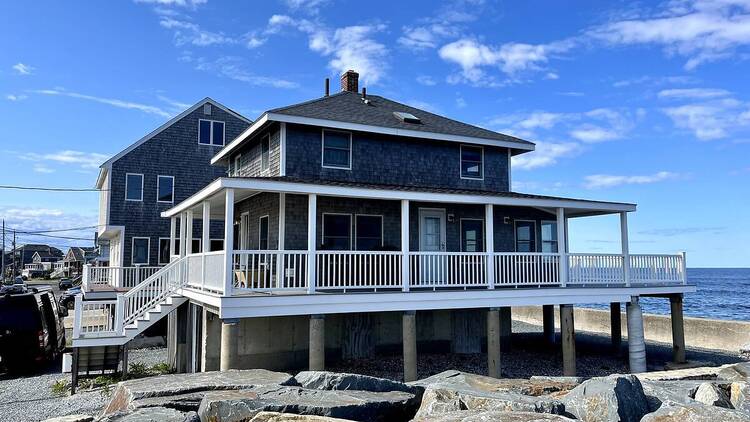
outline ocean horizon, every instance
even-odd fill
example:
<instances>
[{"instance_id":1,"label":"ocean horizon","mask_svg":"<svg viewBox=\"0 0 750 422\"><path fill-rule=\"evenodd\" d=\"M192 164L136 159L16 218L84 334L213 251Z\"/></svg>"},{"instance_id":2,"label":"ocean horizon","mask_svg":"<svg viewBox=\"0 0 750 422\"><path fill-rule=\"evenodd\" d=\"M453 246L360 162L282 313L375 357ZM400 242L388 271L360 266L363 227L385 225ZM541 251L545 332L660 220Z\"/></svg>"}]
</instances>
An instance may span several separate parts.
<instances>
[{"instance_id":1,"label":"ocean horizon","mask_svg":"<svg viewBox=\"0 0 750 422\"><path fill-rule=\"evenodd\" d=\"M687 268L688 282L697 286L697 292L684 295L684 315L692 317L727 320L750 321L750 268ZM641 301L643 313L670 315L669 301L664 298L655 298L643 297ZM600 309L608 309L608 305L600 304L586 304L581 307Z\"/></svg>"}]
</instances>

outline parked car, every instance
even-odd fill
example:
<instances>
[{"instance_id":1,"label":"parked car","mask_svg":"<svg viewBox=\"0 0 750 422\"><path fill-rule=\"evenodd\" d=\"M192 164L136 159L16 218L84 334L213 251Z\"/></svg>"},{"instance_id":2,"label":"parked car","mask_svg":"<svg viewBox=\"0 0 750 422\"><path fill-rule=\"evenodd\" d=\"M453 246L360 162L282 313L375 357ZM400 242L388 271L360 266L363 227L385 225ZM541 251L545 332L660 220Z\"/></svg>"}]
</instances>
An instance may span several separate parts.
<instances>
[{"instance_id":1,"label":"parked car","mask_svg":"<svg viewBox=\"0 0 750 422\"><path fill-rule=\"evenodd\" d=\"M82 294L81 286L76 286L71 288L70 288L62 293L59 300L59 307L66 315L68 310L73 310L75 305L75 296Z\"/></svg>"},{"instance_id":2,"label":"parked car","mask_svg":"<svg viewBox=\"0 0 750 422\"><path fill-rule=\"evenodd\" d=\"M24 278L21 276L16 276L14 279L14 280L13 284L17 285L21 285L25 284L25 278Z\"/></svg>"},{"instance_id":3,"label":"parked car","mask_svg":"<svg viewBox=\"0 0 750 422\"><path fill-rule=\"evenodd\" d=\"M58 286L60 290L66 290L72 287L73 287L73 280L67 278L63 278L58 282Z\"/></svg>"},{"instance_id":4,"label":"parked car","mask_svg":"<svg viewBox=\"0 0 750 422\"><path fill-rule=\"evenodd\" d=\"M31 288L19 286L0 287L0 363L6 370L15 371L26 369L37 363L53 360L65 350L65 332L62 319L52 291L49 287Z\"/></svg>"}]
</instances>

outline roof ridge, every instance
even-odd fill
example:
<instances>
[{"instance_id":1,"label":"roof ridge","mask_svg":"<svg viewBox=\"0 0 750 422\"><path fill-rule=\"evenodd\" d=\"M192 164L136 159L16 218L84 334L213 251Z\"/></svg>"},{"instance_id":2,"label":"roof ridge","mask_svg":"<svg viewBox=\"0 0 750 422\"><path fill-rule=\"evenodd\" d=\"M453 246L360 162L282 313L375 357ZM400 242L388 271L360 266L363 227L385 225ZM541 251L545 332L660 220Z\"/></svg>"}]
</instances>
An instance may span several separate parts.
<instances>
[{"instance_id":1,"label":"roof ridge","mask_svg":"<svg viewBox=\"0 0 750 422\"><path fill-rule=\"evenodd\" d=\"M268 110L263 114L286 110L295 107L311 104L318 102L323 101L329 98L339 96L346 94L358 94L357 92L345 91L341 91L336 93L328 95L324 95L324 96L293 104Z\"/></svg>"}]
</instances>

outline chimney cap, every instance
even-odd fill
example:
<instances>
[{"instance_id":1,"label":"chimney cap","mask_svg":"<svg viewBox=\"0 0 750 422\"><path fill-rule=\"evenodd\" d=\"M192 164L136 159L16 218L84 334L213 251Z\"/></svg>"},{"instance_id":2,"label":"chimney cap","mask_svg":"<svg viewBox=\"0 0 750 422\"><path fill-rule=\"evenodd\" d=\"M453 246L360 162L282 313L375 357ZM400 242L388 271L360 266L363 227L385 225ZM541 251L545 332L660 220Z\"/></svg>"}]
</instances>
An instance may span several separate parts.
<instances>
[{"instance_id":1,"label":"chimney cap","mask_svg":"<svg viewBox=\"0 0 750 422\"><path fill-rule=\"evenodd\" d=\"M358 79L359 75L355 70L349 70L341 75L341 91L355 92L355 93L359 91L358 83Z\"/></svg>"}]
</instances>

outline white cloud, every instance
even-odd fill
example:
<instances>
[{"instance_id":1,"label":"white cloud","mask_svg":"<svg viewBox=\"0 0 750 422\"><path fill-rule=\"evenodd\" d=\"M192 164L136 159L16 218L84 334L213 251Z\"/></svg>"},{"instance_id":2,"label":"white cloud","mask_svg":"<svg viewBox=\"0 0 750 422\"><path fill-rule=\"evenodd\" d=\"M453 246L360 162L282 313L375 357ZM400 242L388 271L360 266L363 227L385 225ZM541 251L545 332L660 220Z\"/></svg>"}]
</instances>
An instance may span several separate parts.
<instances>
[{"instance_id":1,"label":"white cloud","mask_svg":"<svg viewBox=\"0 0 750 422\"><path fill-rule=\"evenodd\" d=\"M41 164L35 164L32 168L33 171L38 173L42 173L46 174L55 172L55 170Z\"/></svg>"},{"instance_id":2,"label":"white cloud","mask_svg":"<svg viewBox=\"0 0 750 422\"><path fill-rule=\"evenodd\" d=\"M4 219L7 227L19 228L25 231L58 230L79 227L93 226L97 224L96 210L91 210L82 214L67 212L60 209L50 208L9 206L0 206L0 218ZM64 251L69 245L92 245L95 228L87 230L57 232L55 235L77 237L90 237L91 240L84 241L76 240L51 238L19 233L17 237L18 244L41 243L58 247Z\"/></svg>"},{"instance_id":3,"label":"white cloud","mask_svg":"<svg viewBox=\"0 0 750 422\"><path fill-rule=\"evenodd\" d=\"M568 113L559 113L543 111L537 111L526 114L516 114L497 117L490 121L490 125L502 128L502 131L514 134L521 137L535 138L539 130L551 131L550 135L558 136L562 129L557 126L566 128L570 137L578 141L586 143L592 143L620 139L624 137L632 128L637 117L633 117L631 113L625 110L618 110L606 108L598 108L586 112ZM552 128L558 128L552 133Z\"/></svg>"},{"instance_id":4,"label":"white cloud","mask_svg":"<svg viewBox=\"0 0 750 422\"><path fill-rule=\"evenodd\" d=\"M467 102L466 101L463 97L459 96L456 99L456 106L459 108L464 108L467 106Z\"/></svg>"},{"instance_id":5,"label":"white cloud","mask_svg":"<svg viewBox=\"0 0 750 422\"><path fill-rule=\"evenodd\" d=\"M679 55L687 58L685 69L692 69L703 63L732 56L736 49L747 46L750 42L750 4L745 0L733 0L699 1L674 1L666 3L666 7L653 14L611 22L586 32L591 37L615 45L625 45L648 44L661 46L668 55Z\"/></svg>"},{"instance_id":6,"label":"white cloud","mask_svg":"<svg viewBox=\"0 0 750 422\"><path fill-rule=\"evenodd\" d=\"M673 123L679 128L690 130L698 140L714 140L728 137L732 132L744 126L750 125L750 112L746 111L748 105L731 98L699 103L687 104L675 107L663 108L663 112L672 119Z\"/></svg>"},{"instance_id":7,"label":"white cloud","mask_svg":"<svg viewBox=\"0 0 750 422\"><path fill-rule=\"evenodd\" d=\"M210 62L200 59L197 60L196 69L204 71L208 71L217 73L222 76L255 86L266 86L270 87L290 89L299 87L297 83L277 77L272 77L256 75L246 69L243 59L239 57L229 56Z\"/></svg>"},{"instance_id":8,"label":"white cloud","mask_svg":"<svg viewBox=\"0 0 750 422\"><path fill-rule=\"evenodd\" d=\"M615 187L623 185L642 184L650 184L669 180L673 180L681 176L676 173L665 171L661 171L657 173L649 175L632 175L628 176L624 175L616 175L598 174L586 176L584 178L584 186L588 189L595 189Z\"/></svg>"},{"instance_id":9,"label":"white cloud","mask_svg":"<svg viewBox=\"0 0 750 422\"><path fill-rule=\"evenodd\" d=\"M429 86L435 86L437 83L433 78L427 75L421 75L416 78L417 82L422 85Z\"/></svg>"},{"instance_id":10,"label":"white cloud","mask_svg":"<svg viewBox=\"0 0 750 422\"><path fill-rule=\"evenodd\" d=\"M592 143L612 140L620 138L622 135L613 129L606 129L596 125L589 124L585 124L576 129L571 131L570 136L583 142Z\"/></svg>"},{"instance_id":11,"label":"white cloud","mask_svg":"<svg viewBox=\"0 0 750 422\"><path fill-rule=\"evenodd\" d=\"M562 143L540 142L536 142L536 150L512 157L512 165L514 169L530 170L536 168L545 167L556 164L558 159L571 156L577 154L580 150L580 146L572 142Z\"/></svg>"},{"instance_id":12,"label":"white cloud","mask_svg":"<svg viewBox=\"0 0 750 422\"><path fill-rule=\"evenodd\" d=\"M437 9L432 16L422 18L413 24L402 27L402 34L397 41L401 46L413 51L417 51L435 48L446 39L459 37L464 28L464 24L476 20L483 12L483 0L475 1L458 0L449 3Z\"/></svg>"},{"instance_id":13,"label":"white cloud","mask_svg":"<svg viewBox=\"0 0 750 422\"><path fill-rule=\"evenodd\" d=\"M39 154L41 153L23 153L18 155L20 159L27 160L39 163L38 167L50 170L44 163L52 163L74 165L86 170L96 169L105 161L110 157L108 155L97 153L90 153L72 150L57 151L59 152ZM50 172L42 170L38 172Z\"/></svg>"},{"instance_id":14,"label":"white cloud","mask_svg":"<svg viewBox=\"0 0 750 422\"><path fill-rule=\"evenodd\" d=\"M290 10L295 11L303 11L310 14L318 14L321 7L326 5L331 0L284 0L284 2Z\"/></svg>"},{"instance_id":15,"label":"white cloud","mask_svg":"<svg viewBox=\"0 0 750 422\"><path fill-rule=\"evenodd\" d=\"M217 44L233 44L239 41L222 33L208 31L203 29L197 24L188 21L180 20L167 16L162 16L159 23L163 28L174 30L174 38L176 46L182 46L186 44L190 44L202 47Z\"/></svg>"},{"instance_id":16,"label":"white cloud","mask_svg":"<svg viewBox=\"0 0 750 422\"><path fill-rule=\"evenodd\" d=\"M21 94L15 95L17 94L8 94L7 96L6 94L6 99L10 101L19 101L23 100L27 98L27 95Z\"/></svg>"},{"instance_id":17,"label":"white cloud","mask_svg":"<svg viewBox=\"0 0 750 422\"><path fill-rule=\"evenodd\" d=\"M613 83L613 87L620 88L645 84L657 85L672 84L692 84L700 82L695 77L681 75L657 77L647 75L636 78L620 80Z\"/></svg>"},{"instance_id":18,"label":"white cloud","mask_svg":"<svg viewBox=\"0 0 750 422\"><path fill-rule=\"evenodd\" d=\"M203 4L207 3L207 0L135 0L136 3L156 4L162 6L183 6L181 7L189 6L194 7Z\"/></svg>"},{"instance_id":19,"label":"white cloud","mask_svg":"<svg viewBox=\"0 0 750 422\"><path fill-rule=\"evenodd\" d=\"M663 90L658 93L658 98L681 99L708 99L712 98L725 97L731 94L729 91L722 89L700 88L687 88L685 89L667 89Z\"/></svg>"},{"instance_id":20,"label":"white cloud","mask_svg":"<svg viewBox=\"0 0 750 422\"><path fill-rule=\"evenodd\" d=\"M20 62L12 66L12 69L16 71L18 75L28 75L32 74L35 69L34 67L24 64Z\"/></svg>"},{"instance_id":21,"label":"white cloud","mask_svg":"<svg viewBox=\"0 0 750 422\"><path fill-rule=\"evenodd\" d=\"M120 108L137 110L145 113L158 115L164 117L171 117L172 115L166 111L156 106L147 105L123 100L100 97L62 90L63 89L47 89L45 90L35 90L30 92L43 95L58 96L63 96L96 102Z\"/></svg>"}]
</instances>

